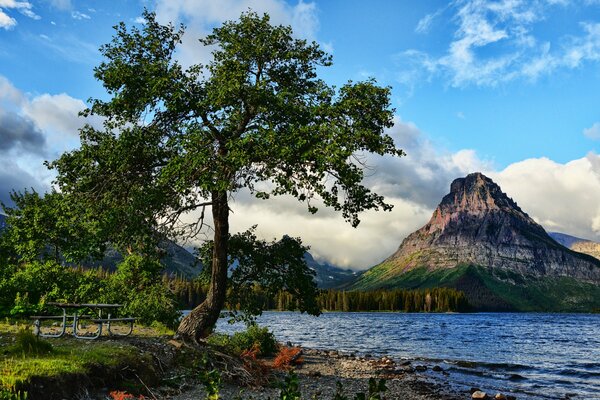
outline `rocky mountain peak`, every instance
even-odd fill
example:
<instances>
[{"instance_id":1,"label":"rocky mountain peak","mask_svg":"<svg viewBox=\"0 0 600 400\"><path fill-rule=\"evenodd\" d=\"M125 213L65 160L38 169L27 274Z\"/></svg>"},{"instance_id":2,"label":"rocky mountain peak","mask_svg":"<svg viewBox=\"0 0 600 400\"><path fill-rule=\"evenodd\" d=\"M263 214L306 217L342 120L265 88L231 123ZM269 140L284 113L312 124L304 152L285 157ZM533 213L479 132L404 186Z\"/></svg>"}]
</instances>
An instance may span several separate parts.
<instances>
[{"instance_id":1,"label":"rocky mountain peak","mask_svg":"<svg viewBox=\"0 0 600 400\"><path fill-rule=\"evenodd\" d=\"M450 191L442 200L434 212L430 221L423 229L429 234L436 232L443 232L449 224L455 224L466 219L483 218L492 213L507 213L523 221L527 224L537 225L529 216L520 209L516 203L503 192L500 187L489 178L478 171L463 178L456 179L451 183Z\"/></svg>"},{"instance_id":2,"label":"rocky mountain peak","mask_svg":"<svg viewBox=\"0 0 600 400\"><path fill-rule=\"evenodd\" d=\"M427 224L407 237L393 255L386 260L404 271L420 266L425 266L430 269L451 268L461 264L471 264L493 268L508 269L523 274L537 276L570 276L590 281L600 281L600 265L597 260L569 250L550 237L543 228L518 207L516 203L504 193L498 185L481 173L472 173L463 178L455 179L450 186L450 192L443 198Z\"/></svg>"},{"instance_id":3,"label":"rocky mountain peak","mask_svg":"<svg viewBox=\"0 0 600 400\"><path fill-rule=\"evenodd\" d=\"M515 202L502 192L499 186L486 176L481 173L477 172L467 175L466 177L455 179L451 184L450 189L450 193L443 198L439 208L447 210L456 211L460 210L473 212L486 211L497 209L513 208L521 211Z\"/></svg>"}]
</instances>

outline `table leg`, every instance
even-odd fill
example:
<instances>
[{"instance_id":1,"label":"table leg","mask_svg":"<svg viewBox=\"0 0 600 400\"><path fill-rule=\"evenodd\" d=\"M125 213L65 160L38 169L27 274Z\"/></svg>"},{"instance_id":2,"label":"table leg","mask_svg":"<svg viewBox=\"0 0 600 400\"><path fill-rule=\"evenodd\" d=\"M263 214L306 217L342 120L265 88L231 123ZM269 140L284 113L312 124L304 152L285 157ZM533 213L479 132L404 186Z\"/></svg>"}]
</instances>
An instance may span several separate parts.
<instances>
[{"instance_id":1,"label":"table leg","mask_svg":"<svg viewBox=\"0 0 600 400\"><path fill-rule=\"evenodd\" d=\"M90 336L80 335L77 332L77 324L78 320L77 315L78 314L77 310L75 310L73 318L74 318L73 327L73 334L75 338L87 340L92 340L96 339L101 336L102 330L102 322L99 322L98 325L97 331L94 335Z\"/></svg>"}]
</instances>

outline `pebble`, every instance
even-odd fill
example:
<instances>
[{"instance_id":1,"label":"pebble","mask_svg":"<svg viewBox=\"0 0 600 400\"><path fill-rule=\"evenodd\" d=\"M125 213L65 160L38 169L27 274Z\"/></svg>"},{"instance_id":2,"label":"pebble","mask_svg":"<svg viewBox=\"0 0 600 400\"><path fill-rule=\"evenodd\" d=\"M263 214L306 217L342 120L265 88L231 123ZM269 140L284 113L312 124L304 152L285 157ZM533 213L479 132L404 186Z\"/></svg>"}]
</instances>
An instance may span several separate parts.
<instances>
[{"instance_id":1,"label":"pebble","mask_svg":"<svg viewBox=\"0 0 600 400\"><path fill-rule=\"evenodd\" d=\"M434 371L439 372L443 371L443 368L437 365L436 365L431 369Z\"/></svg>"},{"instance_id":2,"label":"pebble","mask_svg":"<svg viewBox=\"0 0 600 400\"><path fill-rule=\"evenodd\" d=\"M428 369L427 366L421 365L417 365L416 367L415 365L415 370L419 372L423 372L427 370Z\"/></svg>"},{"instance_id":3,"label":"pebble","mask_svg":"<svg viewBox=\"0 0 600 400\"><path fill-rule=\"evenodd\" d=\"M506 400L507 398L504 394L500 393L497 393L494 398L496 400Z\"/></svg>"},{"instance_id":4,"label":"pebble","mask_svg":"<svg viewBox=\"0 0 600 400\"><path fill-rule=\"evenodd\" d=\"M472 393L472 399L478 399L482 400L484 399L488 399L488 397L486 393L481 391L474 391L476 392Z\"/></svg>"}]
</instances>

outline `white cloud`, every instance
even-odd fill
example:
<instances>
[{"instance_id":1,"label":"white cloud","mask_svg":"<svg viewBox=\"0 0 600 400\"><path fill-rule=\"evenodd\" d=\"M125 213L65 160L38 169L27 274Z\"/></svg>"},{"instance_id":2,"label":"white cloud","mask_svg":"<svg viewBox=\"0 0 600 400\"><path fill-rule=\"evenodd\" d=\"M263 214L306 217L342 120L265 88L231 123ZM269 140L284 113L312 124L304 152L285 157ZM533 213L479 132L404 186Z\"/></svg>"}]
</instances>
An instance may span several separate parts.
<instances>
[{"instance_id":1,"label":"white cloud","mask_svg":"<svg viewBox=\"0 0 600 400\"><path fill-rule=\"evenodd\" d=\"M72 19L81 20L87 19L88 20L92 18L87 14L77 11L72 11L71 14Z\"/></svg>"},{"instance_id":2,"label":"white cloud","mask_svg":"<svg viewBox=\"0 0 600 400\"><path fill-rule=\"evenodd\" d=\"M502 171L490 174L492 178L500 185L504 192L513 198L525 212L549 230L562 232L585 238L599 240L599 231L597 221L600 215L598 208L598 198L600 198L600 156L590 153L586 157L561 164L546 158L528 159L510 165Z\"/></svg>"},{"instance_id":3,"label":"white cloud","mask_svg":"<svg viewBox=\"0 0 600 400\"><path fill-rule=\"evenodd\" d=\"M14 9L26 16L35 20L39 20L41 17L32 11L32 5L30 2L26 1L4 0L0 0L0 28L4 28L6 30L11 29L18 24L17 23L16 19L10 16L6 12L6 10Z\"/></svg>"},{"instance_id":4,"label":"white cloud","mask_svg":"<svg viewBox=\"0 0 600 400\"><path fill-rule=\"evenodd\" d=\"M50 0L50 2L52 6L61 10L69 10L72 8L72 4L71 0Z\"/></svg>"},{"instance_id":5,"label":"white cloud","mask_svg":"<svg viewBox=\"0 0 600 400\"><path fill-rule=\"evenodd\" d=\"M428 33L434 20L440 16L444 10L445 9L440 9L435 12L430 14L428 14L420 20L419 21L415 29L415 32L423 34Z\"/></svg>"},{"instance_id":6,"label":"white cloud","mask_svg":"<svg viewBox=\"0 0 600 400\"><path fill-rule=\"evenodd\" d=\"M32 98L23 108L24 113L37 123L43 130L48 131L58 132L63 136L77 136L79 128L83 126L85 122L93 122L94 126L101 127L99 121L86 119L78 116L79 112L84 110L86 106L82 100L73 98L65 93L56 95L44 94Z\"/></svg>"},{"instance_id":7,"label":"white cloud","mask_svg":"<svg viewBox=\"0 0 600 400\"><path fill-rule=\"evenodd\" d=\"M7 30L12 28L13 27L17 24L16 20L8 15L0 8L0 28L3 28Z\"/></svg>"},{"instance_id":8,"label":"white cloud","mask_svg":"<svg viewBox=\"0 0 600 400\"><path fill-rule=\"evenodd\" d=\"M596 140L600 140L600 122L596 122L589 128L585 128L583 131L584 135L589 138L592 139Z\"/></svg>"},{"instance_id":9,"label":"white cloud","mask_svg":"<svg viewBox=\"0 0 600 400\"><path fill-rule=\"evenodd\" d=\"M139 16L134 19L134 21L135 23L140 24L146 24L146 19L140 16Z\"/></svg>"},{"instance_id":10,"label":"white cloud","mask_svg":"<svg viewBox=\"0 0 600 400\"><path fill-rule=\"evenodd\" d=\"M259 14L268 13L272 23L277 24L292 25L295 35L311 40L315 39L319 24L317 14L317 8L315 4L302 1L293 6L282 0L225 0L217 2L209 0L158 0L156 7L157 18L159 22L164 23L172 22L176 24L182 21L187 27L178 55L179 59L184 66L200 63L207 63L211 57L211 49L205 47L198 43L198 39L205 36L216 26L227 20L236 20L244 12L250 9Z\"/></svg>"},{"instance_id":11,"label":"white cloud","mask_svg":"<svg viewBox=\"0 0 600 400\"><path fill-rule=\"evenodd\" d=\"M550 7L564 7L568 3L564 1L552 1L548 2L516 0L493 1L487 0L460 0L452 3L448 8L453 11L456 30L452 39L448 44L446 54L436 56L422 51L408 50L397 55L400 60L418 56L410 62L412 68L420 69L420 73L403 71L400 80L414 79L419 80L423 73L446 77L451 86L460 87L471 85L482 86L493 86L520 78L533 81L560 68L574 69L586 62L600 62L600 23L581 22L579 31L574 34L561 37L554 45L550 39L539 36L545 34L542 30L536 31L537 23L548 18ZM439 11L420 19L416 32L426 32Z\"/></svg>"},{"instance_id":12,"label":"white cloud","mask_svg":"<svg viewBox=\"0 0 600 400\"><path fill-rule=\"evenodd\" d=\"M101 119L96 117L84 118L78 116L79 112L86 107L85 103L64 93L54 95L44 94L33 96L24 93L13 85L6 77L0 76L0 146L1 158L6 171L9 165L13 165L14 175L9 179L5 177L1 178L0 186L3 190L10 185L17 185L20 181L24 182L19 188L30 186L31 182L38 182L33 186L37 188L49 186L53 176L43 165L44 159L54 159L64 152L79 146L78 129L87 122L99 128L102 124ZM5 193L0 193L0 199L6 198ZM2 171L0 167L0 176Z\"/></svg>"}]
</instances>

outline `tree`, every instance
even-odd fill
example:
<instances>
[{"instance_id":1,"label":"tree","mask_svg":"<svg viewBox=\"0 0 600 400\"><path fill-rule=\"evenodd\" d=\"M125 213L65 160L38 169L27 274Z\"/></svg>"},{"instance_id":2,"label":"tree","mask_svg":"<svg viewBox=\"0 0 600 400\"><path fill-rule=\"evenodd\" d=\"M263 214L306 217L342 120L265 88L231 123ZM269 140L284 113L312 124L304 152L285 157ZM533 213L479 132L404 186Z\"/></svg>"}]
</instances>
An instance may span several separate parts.
<instances>
[{"instance_id":1,"label":"tree","mask_svg":"<svg viewBox=\"0 0 600 400\"><path fill-rule=\"evenodd\" d=\"M228 279L229 228L230 196L245 188L259 200L278 195L290 195L307 204L309 213L318 212L317 201L340 212L354 227L359 224L358 212L370 209L392 209L382 197L362 185L365 153L403 155L384 130L392 125L393 111L390 107L390 88L377 86L373 80L344 84L338 91L317 77L317 67L331 66L331 57L322 51L317 44L294 38L290 27L271 25L268 15L260 16L250 11L242 14L239 20L227 22L199 42L214 49L208 66L197 64L183 70L174 55L185 28L158 24L153 13L145 11L146 25L140 30L119 24L111 42L100 49L105 59L95 70L95 77L102 82L111 98L107 101L96 99L86 113L106 117L105 130L96 130L89 126L80 131L81 148L65 154L50 166L58 170L57 182L63 192L74 194L108 222L102 232L114 232L109 240L130 247L133 237L135 246L148 249L156 232L187 238L195 236L205 224L204 210L210 206L214 233L210 265L211 279L206 300L183 319L177 333L182 338L200 340L212 329L225 302ZM181 216L195 210L200 216L190 224L183 224Z\"/></svg>"},{"instance_id":2,"label":"tree","mask_svg":"<svg viewBox=\"0 0 600 400\"><path fill-rule=\"evenodd\" d=\"M78 261L88 257L99 257L103 254L104 246L99 245L94 238L97 232L96 225L86 217L84 212L77 212L76 208L77 204L72 202L63 194L53 190L41 196L35 191L28 191L22 192L13 192L9 195L15 206L11 207L0 204L7 216L5 229L0 238L1 253L13 264L20 262L30 262L38 260L52 260L58 263Z\"/></svg>"}]
</instances>

